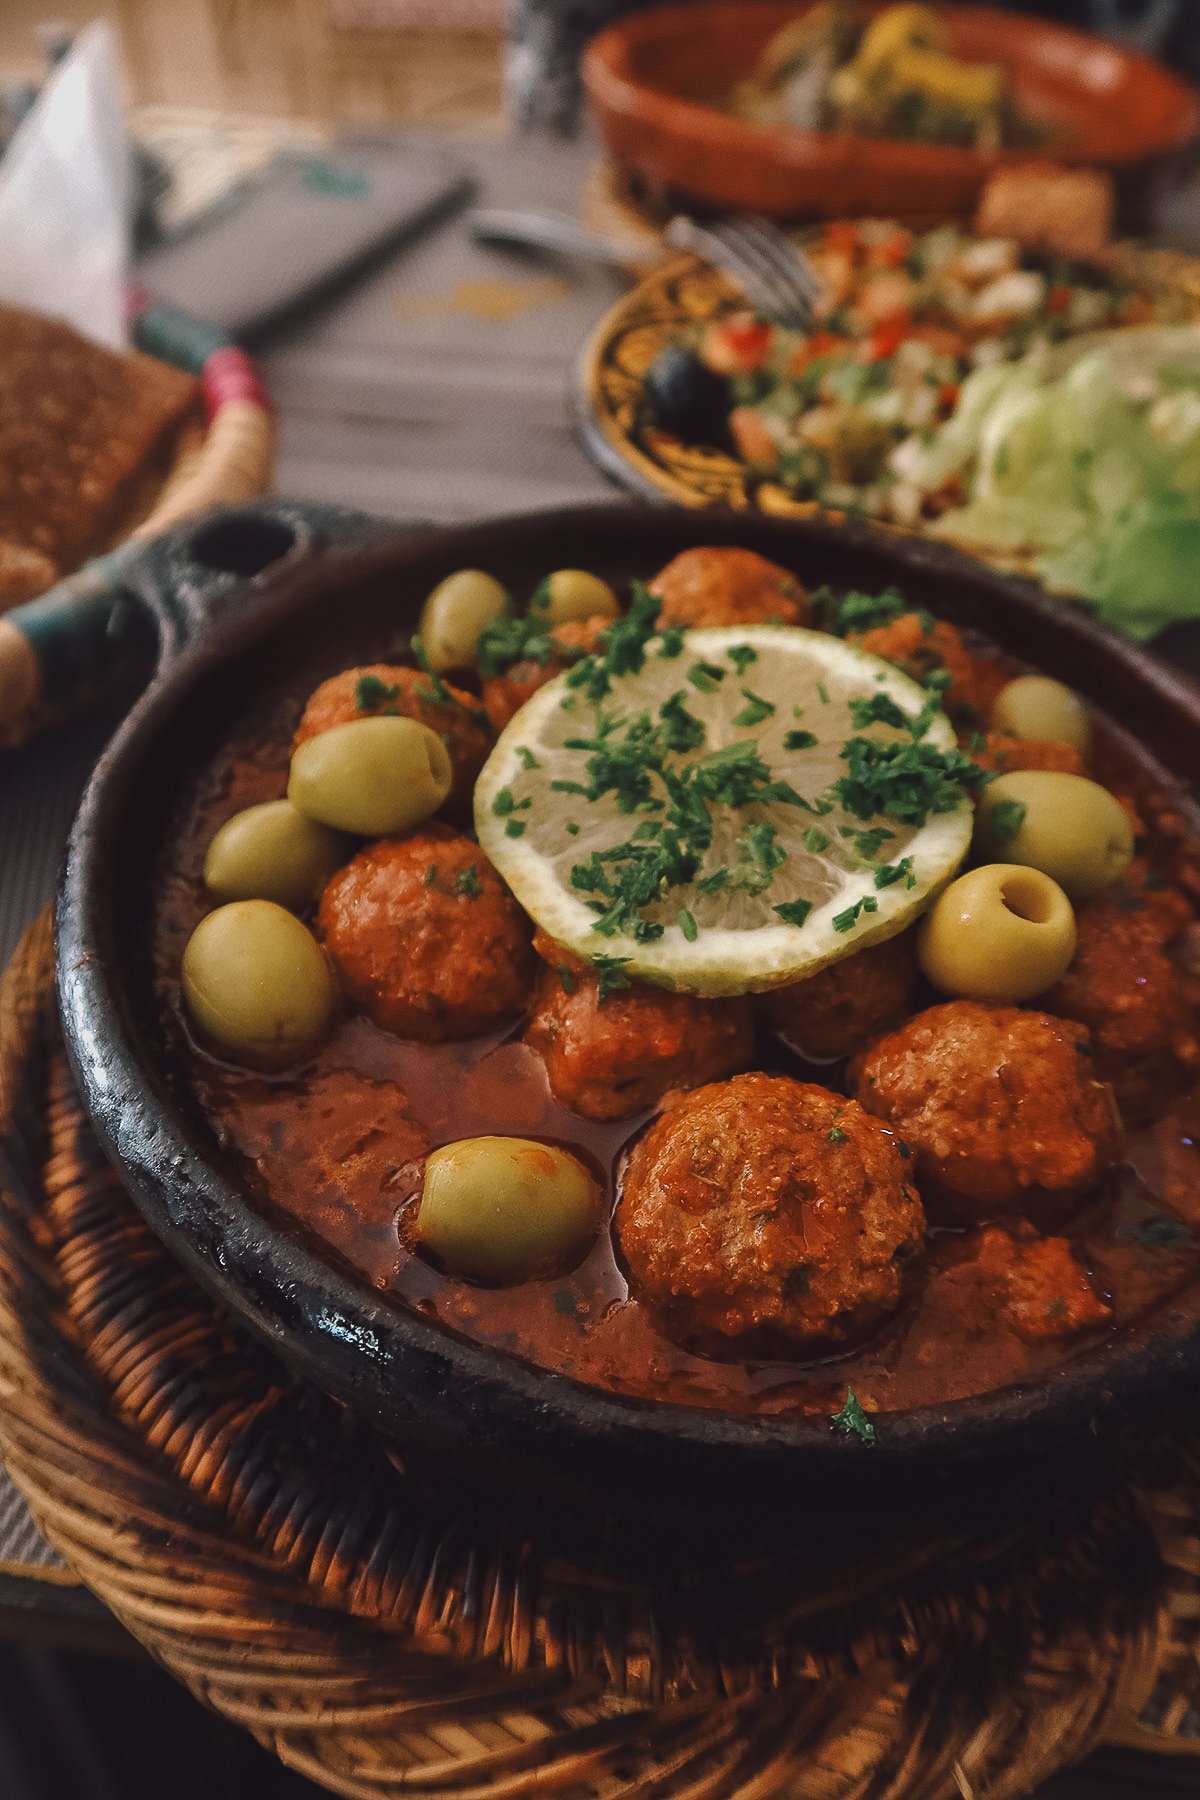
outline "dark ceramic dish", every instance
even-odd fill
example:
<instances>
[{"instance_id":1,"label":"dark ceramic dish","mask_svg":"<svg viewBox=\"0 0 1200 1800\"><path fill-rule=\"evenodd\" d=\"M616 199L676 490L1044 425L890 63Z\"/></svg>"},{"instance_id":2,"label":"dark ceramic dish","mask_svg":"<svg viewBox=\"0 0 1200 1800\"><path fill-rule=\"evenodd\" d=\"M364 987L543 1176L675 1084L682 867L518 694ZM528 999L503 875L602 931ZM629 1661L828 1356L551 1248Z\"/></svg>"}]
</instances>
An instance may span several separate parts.
<instances>
[{"instance_id":1,"label":"dark ceramic dish","mask_svg":"<svg viewBox=\"0 0 1200 1800\"><path fill-rule=\"evenodd\" d=\"M961 1467L1119 1440L1200 1375L1200 1289L1180 1295L1097 1352L1082 1355L1049 1380L886 1419L874 1450L815 1425L615 1398L468 1341L373 1291L330 1253L249 1198L171 1069L157 1020L150 957L153 867L177 817L181 793L268 694L297 690L389 641L438 579L459 566L485 566L520 593L555 566L588 566L614 580L648 573L690 544L737 542L796 569L805 580L877 590L889 583L1083 690L1178 780L1200 771L1200 691L1156 660L1028 585L998 576L942 548L888 538L868 528L612 505L402 536L368 519L278 503L218 515L149 548L135 578L160 624L164 649L157 677L98 765L74 826L58 911L59 986L66 1038L91 1118L151 1225L186 1266L241 1319L406 1452L546 1493L642 1502L818 1504L849 1478L878 1494Z\"/></svg>"}]
</instances>

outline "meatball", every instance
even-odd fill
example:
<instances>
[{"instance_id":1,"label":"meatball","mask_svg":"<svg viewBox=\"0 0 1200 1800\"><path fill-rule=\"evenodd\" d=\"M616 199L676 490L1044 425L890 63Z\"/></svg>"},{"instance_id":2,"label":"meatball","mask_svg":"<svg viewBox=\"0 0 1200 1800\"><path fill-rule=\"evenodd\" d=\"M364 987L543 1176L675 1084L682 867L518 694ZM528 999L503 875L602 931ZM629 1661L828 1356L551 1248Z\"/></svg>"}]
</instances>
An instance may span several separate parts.
<instances>
[{"instance_id":1,"label":"meatball","mask_svg":"<svg viewBox=\"0 0 1200 1800\"><path fill-rule=\"evenodd\" d=\"M553 628L547 635L564 654L553 653L543 662L525 657L500 674L486 679L483 684L483 704L492 727L498 733L535 692L585 654L589 654L597 648L600 633L614 621L606 615L600 614L584 620L568 620Z\"/></svg>"},{"instance_id":2,"label":"meatball","mask_svg":"<svg viewBox=\"0 0 1200 1800\"><path fill-rule=\"evenodd\" d=\"M915 1154L918 1179L929 1209L951 1219L974 1220L1005 1213L1046 1213L1093 1187L1116 1156L1119 1132L1110 1089L1096 1079L1086 1029L1043 1013L955 1000L920 1013L865 1052L850 1073L857 1097L869 1111L888 1121Z\"/></svg>"},{"instance_id":3,"label":"meatball","mask_svg":"<svg viewBox=\"0 0 1200 1800\"><path fill-rule=\"evenodd\" d=\"M903 613L887 623L848 638L852 644L897 666L922 683L935 671L944 670L952 677L943 698L947 712L963 721L973 721L983 717L1006 677L994 665L971 655L955 627L922 611Z\"/></svg>"},{"instance_id":4,"label":"meatball","mask_svg":"<svg viewBox=\"0 0 1200 1800\"><path fill-rule=\"evenodd\" d=\"M1044 996L1046 1006L1088 1028L1094 1048L1096 1073L1111 1083L1126 1124L1142 1125L1166 1110L1182 1088L1200 1072L1200 1036L1197 1016L1200 984L1173 956L1172 947L1192 921L1191 908L1173 888L1146 886L1145 865L1134 863L1121 882L1076 908L1077 939L1074 959L1060 982Z\"/></svg>"},{"instance_id":5,"label":"meatball","mask_svg":"<svg viewBox=\"0 0 1200 1800\"><path fill-rule=\"evenodd\" d=\"M448 700L435 700L430 677L420 670L401 665L369 664L347 670L323 682L310 696L293 738L293 750L308 739L338 725L363 717L393 715L415 718L443 738L455 769L451 801L460 806L469 805L476 780L491 747L492 737L482 703L474 696L443 681Z\"/></svg>"},{"instance_id":6,"label":"meatball","mask_svg":"<svg viewBox=\"0 0 1200 1800\"><path fill-rule=\"evenodd\" d=\"M825 1350L863 1339L898 1306L924 1242L924 1213L893 1134L853 1102L818 1086L754 1072L694 1090L652 1124L629 1158L616 1219L620 1247L634 1289L672 1338L686 1346L716 1356L784 1356Z\"/></svg>"},{"instance_id":7,"label":"meatball","mask_svg":"<svg viewBox=\"0 0 1200 1800\"><path fill-rule=\"evenodd\" d=\"M563 1106L594 1120L616 1119L655 1105L670 1091L710 1082L746 1064L752 1056L753 1038L748 1001L713 1001L636 984L607 994L601 1002L597 977L565 963L545 973L526 1041L543 1057L552 1091Z\"/></svg>"},{"instance_id":8,"label":"meatball","mask_svg":"<svg viewBox=\"0 0 1200 1800\"><path fill-rule=\"evenodd\" d=\"M901 1022L911 1009L917 988L918 976L913 933L907 932L852 954L802 981L770 991L759 999L762 1016L787 1047L807 1059L820 1062L840 1060L854 1053L875 1036Z\"/></svg>"},{"instance_id":9,"label":"meatball","mask_svg":"<svg viewBox=\"0 0 1200 1800\"><path fill-rule=\"evenodd\" d=\"M768 622L791 625L809 623L810 609L806 591L792 574L751 551L723 546L685 551L663 568L648 585L661 602L659 624L689 627L745 625Z\"/></svg>"},{"instance_id":10,"label":"meatball","mask_svg":"<svg viewBox=\"0 0 1200 1800\"><path fill-rule=\"evenodd\" d=\"M989 730L981 747L972 751L973 759L981 768L999 773L1026 771L1064 772L1084 776L1088 773L1083 757L1073 746L1058 741L1021 739L1001 730Z\"/></svg>"},{"instance_id":11,"label":"meatball","mask_svg":"<svg viewBox=\"0 0 1200 1800\"><path fill-rule=\"evenodd\" d=\"M327 883L316 922L348 994L382 1027L404 1037L429 1042L470 1037L506 1024L527 1005L533 965L529 926L521 910L475 843L448 832L426 831L401 839L380 841L365 848Z\"/></svg>"},{"instance_id":12,"label":"meatball","mask_svg":"<svg viewBox=\"0 0 1200 1800\"><path fill-rule=\"evenodd\" d=\"M1111 1308L1096 1294L1083 1267L1077 1261L1066 1238L1022 1239L999 1227L988 1227L979 1235L974 1259L989 1291L1013 1331L1028 1342L1067 1337L1110 1320Z\"/></svg>"}]
</instances>

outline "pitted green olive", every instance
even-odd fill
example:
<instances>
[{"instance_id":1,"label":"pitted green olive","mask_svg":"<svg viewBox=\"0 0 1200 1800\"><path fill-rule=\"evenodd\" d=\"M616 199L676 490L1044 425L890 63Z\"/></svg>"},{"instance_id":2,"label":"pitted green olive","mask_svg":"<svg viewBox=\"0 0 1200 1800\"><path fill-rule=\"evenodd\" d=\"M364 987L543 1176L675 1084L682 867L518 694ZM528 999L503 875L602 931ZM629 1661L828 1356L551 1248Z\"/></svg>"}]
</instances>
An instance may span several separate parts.
<instances>
[{"instance_id":1,"label":"pitted green olive","mask_svg":"<svg viewBox=\"0 0 1200 1800\"><path fill-rule=\"evenodd\" d=\"M203 875L206 888L220 901L256 899L270 900L293 911L301 911L316 899L333 873L349 855L350 847L344 835L303 815L286 799L255 805L232 816L215 834L206 852Z\"/></svg>"},{"instance_id":2,"label":"pitted green olive","mask_svg":"<svg viewBox=\"0 0 1200 1800\"><path fill-rule=\"evenodd\" d=\"M991 718L997 727L1020 739L1066 743L1086 757L1091 743L1091 724L1087 710L1079 696L1069 687L1049 677L1036 675L1015 678L1000 691L993 704Z\"/></svg>"},{"instance_id":3,"label":"pitted green olive","mask_svg":"<svg viewBox=\"0 0 1200 1800\"><path fill-rule=\"evenodd\" d=\"M976 841L982 853L1041 870L1061 885L1072 900L1083 900L1100 892L1122 876L1133 856L1133 830L1128 816L1112 793L1088 778L1062 772L1016 771L1001 775L983 791L977 812Z\"/></svg>"},{"instance_id":4,"label":"pitted green olive","mask_svg":"<svg viewBox=\"0 0 1200 1800\"><path fill-rule=\"evenodd\" d=\"M617 597L610 586L599 578L583 570L565 569L556 571L541 583L531 604L531 611L545 618L550 625L559 625L572 621L580 621L600 615L610 618L618 617L621 609Z\"/></svg>"},{"instance_id":5,"label":"pitted green olive","mask_svg":"<svg viewBox=\"0 0 1200 1800\"><path fill-rule=\"evenodd\" d=\"M252 899L226 904L204 917L189 939L182 960L182 986L186 1008L200 1038L216 1053L254 1068L275 1069L294 1063L315 1048L327 1031L335 1001L334 983L324 954L312 934L292 913L268 900Z\"/></svg>"},{"instance_id":6,"label":"pitted green olive","mask_svg":"<svg viewBox=\"0 0 1200 1800\"><path fill-rule=\"evenodd\" d=\"M918 958L927 979L945 995L978 1000L1015 1003L1030 999L1050 988L1065 972L1075 951L1076 931L1073 908L1060 886L1039 870L1016 864L988 864L956 879L938 898L923 920L918 937Z\"/></svg>"},{"instance_id":7,"label":"pitted green olive","mask_svg":"<svg viewBox=\"0 0 1200 1800\"><path fill-rule=\"evenodd\" d=\"M597 1183L577 1158L551 1145L517 1137L483 1136L455 1142L432 1153L426 1161L423 1191L416 1218L416 1236L451 1274L482 1282L509 1284L567 1271L582 1258L600 1226L600 1195Z\"/></svg>"},{"instance_id":8,"label":"pitted green olive","mask_svg":"<svg viewBox=\"0 0 1200 1800\"><path fill-rule=\"evenodd\" d=\"M292 756L287 798L304 816L340 830L370 837L398 834L431 816L446 799L454 776L450 756L440 737L423 724L406 717L380 716L341 723L301 743Z\"/></svg>"},{"instance_id":9,"label":"pitted green olive","mask_svg":"<svg viewBox=\"0 0 1200 1800\"><path fill-rule=\"evenodd\" d=\"M437 671L470 667L474 662L480 635L489 621L507 616L510 609L509 596L501 584L490 575L475 569L463 569L447 577L432 590L422 608L419 629L430 666Z\"/></svg>"}]
</instances>

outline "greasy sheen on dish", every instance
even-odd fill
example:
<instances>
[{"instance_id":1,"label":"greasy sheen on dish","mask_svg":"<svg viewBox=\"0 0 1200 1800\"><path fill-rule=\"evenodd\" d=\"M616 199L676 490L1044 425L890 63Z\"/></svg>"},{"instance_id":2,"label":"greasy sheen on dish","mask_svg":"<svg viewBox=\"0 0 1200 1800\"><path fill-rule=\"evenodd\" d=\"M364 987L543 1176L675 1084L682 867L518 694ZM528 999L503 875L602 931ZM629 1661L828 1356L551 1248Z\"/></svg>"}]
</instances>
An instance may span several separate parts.
<instances>
[{"instance_id":1,"label":"greasy sheen on dish","mask_svg":"<svg viewBox=\"0 0 1200 1800\"><path fill-rule=\"evenodd\" d=\"M435 669L421 633L276 691L187 793L160 894L155 962L163 1014L183 1082L252 1193L322 1241L392 1299L486 1345L618 1394L791 1418L872 1438L889 1414L1036 1379L1105 1342L1200 1274L1200 859L1192 804L1077 694L929 614L917 595L832 593L744 549L697 548L625 591L583 571L556 571L531 595L505 595L479 570L440 585L425 614L461 661ZM447 761L415 764L400 828L371 835L344 826L374 795L382 738L354 726L399 720L398 757L429 731ZM570 947L546 930L540 898L558 884L593 922ZM732 918L724 986L688 990L686 969ZM927 833L958 848L936 883L916 880ZM1106 801L1053 831L1055 810L1092 786ZM637 957L671 945L661 984L631 972ZM755 948L764 933L787 942L772 983ZM295 776L326 737L318 799ZM544 856L548 816L575 853Z\"/></svg>"}]
</instances>

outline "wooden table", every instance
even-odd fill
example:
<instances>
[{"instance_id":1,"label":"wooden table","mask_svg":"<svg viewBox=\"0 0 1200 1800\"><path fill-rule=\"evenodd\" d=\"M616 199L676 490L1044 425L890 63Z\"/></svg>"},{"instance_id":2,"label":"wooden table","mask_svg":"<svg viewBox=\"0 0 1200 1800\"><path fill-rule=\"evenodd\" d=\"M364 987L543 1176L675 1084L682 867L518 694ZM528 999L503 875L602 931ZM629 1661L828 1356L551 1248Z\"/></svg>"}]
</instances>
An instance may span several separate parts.
<instances>
[{"instance_id":1,"label":"wooden table","mask_svg":"<svg viewBox=\"0 0 1200 1800\"><path fill-rule=\"evenodd\" d=\"M278 405L281 433L278 486L285 493L354 505L399 520L455 520L608 497L611 491L577 445L568 416L567 393L573 358L593 322L619 289L619 277L598 269L473 247L456 218L273 334L258 350L266 381ZM0 759L0 956L7 957L19 933L50 896L67 827L80 787L115 720L109 708ZM38 1535L18 1498L0 1476L0 1632L21 1641L117 1649L129 1641L67 1573ZM444 140L473 168L488 203L573 207L595 152L588 144L546 147L489 139ZM1142 1800L1151 1796L1200 1795L1200 1762L1177 1764L1112 1753L1042 1789L1042 1800Z\"/></svg>"}]
</instances>

